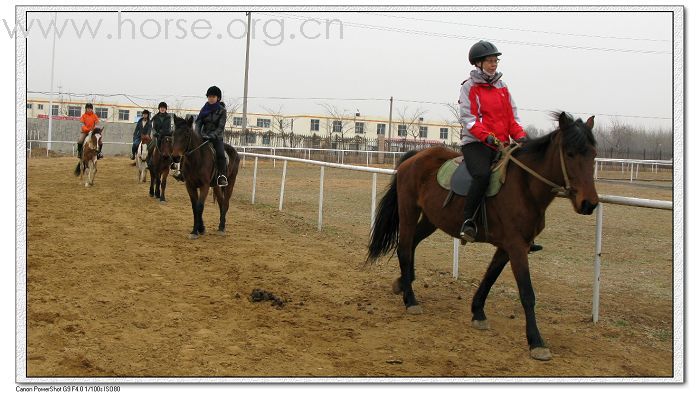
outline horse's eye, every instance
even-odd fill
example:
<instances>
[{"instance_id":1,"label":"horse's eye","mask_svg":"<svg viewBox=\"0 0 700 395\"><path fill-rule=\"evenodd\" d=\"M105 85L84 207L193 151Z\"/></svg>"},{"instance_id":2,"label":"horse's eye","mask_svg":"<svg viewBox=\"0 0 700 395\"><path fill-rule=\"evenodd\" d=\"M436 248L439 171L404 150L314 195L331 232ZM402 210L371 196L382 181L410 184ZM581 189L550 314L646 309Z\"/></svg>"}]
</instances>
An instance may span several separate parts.
<instances>
[{"instance_id":1,"label":"horse's eye","mask_svg":"<svg viewBox=\"0 0 700 395\"><path fill-rule=\"evenodd\" d=\"M569 151L567 151L566 155L568 156L566 157L573 158L574 158L575 154L573 152Z\"/></svg>"}]
</instances>

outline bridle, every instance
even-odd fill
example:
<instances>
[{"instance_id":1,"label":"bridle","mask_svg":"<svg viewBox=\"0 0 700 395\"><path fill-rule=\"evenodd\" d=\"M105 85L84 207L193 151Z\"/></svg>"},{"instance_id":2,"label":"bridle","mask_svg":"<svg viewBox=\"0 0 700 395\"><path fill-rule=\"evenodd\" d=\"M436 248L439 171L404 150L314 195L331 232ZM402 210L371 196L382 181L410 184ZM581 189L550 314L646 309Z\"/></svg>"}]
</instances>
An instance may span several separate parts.
<instances>
[{"instance_id":1,"label":"bridle","mask_svg":"<svg viewBox=\"0 0 700 395\"><path fill-rule=\"evenodd\" d=\"M514 163L532 175L539 180L552 187L551 193L562 194L567 197L569 197L573 194L564 159L563 148L563 142L559 141L559 153L561 168L564 180L564 186L559 185L545 178L512 156L510 158ZM506 155L510 155L515 150L512 150Z\"/></svg>"}]
</instances>

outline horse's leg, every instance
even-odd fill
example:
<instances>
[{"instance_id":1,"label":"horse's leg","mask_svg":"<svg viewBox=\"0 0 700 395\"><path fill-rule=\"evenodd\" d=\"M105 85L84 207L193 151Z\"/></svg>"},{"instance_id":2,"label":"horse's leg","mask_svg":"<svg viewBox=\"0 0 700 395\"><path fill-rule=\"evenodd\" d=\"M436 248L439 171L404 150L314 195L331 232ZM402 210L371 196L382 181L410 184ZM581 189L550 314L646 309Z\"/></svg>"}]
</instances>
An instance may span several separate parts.
<instances>
[{"instance_id":1,"label":"horse's leg","mask_svg":"<svg viewBox=\"0 0 700 395\"><path fill-rule=\"evenodd\" d=\"M168 169L168 167L165 167L165 169L161 170L160 179L161 188L160 193L160 202L163 203L166 201L165 196L165 191L167 183Z\"/></svg>"},{"instance_id":2,"label":"horse's leg","mask_svg":"<svg viewBox=\"0 0 700 395\"><path fill-rule=\"evenodd\" d=\"M498 278L509 259L508 255L505 250L498 248L495 253L489 266L474 296L472 303L472 326L478 329L484 330L489 328L484 309L485 302L492 286Z\"/></svg>"},{"instance_id":3,"label":"horse's leg","mask_svg":"<svg viewBox=\"0 0 700 395\"><path fill-rule=\"evenodd\" d=\"M204 204L208 195L210 187L207 182L200 188L199 195L199 200L197 201L198 223L197 231L203 235L205 232L205 227L203 221L203 216Z\"/></svg>"},{"instance_id":4,"label":"horse's leg","mask_svg":"<svg viewBox=\"0 0 700 395\"><path fill-rule=\"evenodd\" d=\"M198 191L196 187L186 184L186 188L191 202L191 206L193 214L193 227L192 231L190 235L190 239L195 239L199 237L198 230L198 214L197 216L198 208Z\"/></svg>"},{"instance_id":5,"label":"horse's leg","mask_svg":"<svg viewBox=\"0 0 700 395\"><path fill-rule=\"evenodd\" d=\"M156 178L155 185L154 197L160 199L161 197L161 178L159 170L161 161L161 158L157 159L152 159L152 163L154 168L157 169L154 174L155 174Z\"/></svg>"},{"instance_id":6,"label":"horse's leg","mask_svg":"<svg viewBox=\"0 0 700 395\"><path fill-rule=\"evenodd\" d=\"M218 187L215 187L212 189L215 196L216 201L219 207L220 216L219 225L217 232L220 235L224 235L225 231L225 215L228 207L224 207L224 203L225 204L224 200L225 191L222 191L222 188Z\"/></svg>"},{"instance_id":7,"label":"horse's leg","mask_svg":"<svg viewBox=\"0 0 700 395\"><path fill-rule=\"evenodd\" d=\"M410 271L410 277L411 281L415 281L415 250L419 243L433 233L436 229L435 225L430 222L425 216L422 216L416 227L415 234L413 240L411 259L412 264ZM403 291L402 284L402 278L400 277L395 280L392 286L393 291L396 295Z\"/></svg>"},{"instance_id":8,"label":"horse's leg","mask_svg":"<svg viewBox=\"0 0 700 395\"><path fill-rule=\"evenodd\" d=\"M225 231L226 219L226 215L229 208L230 199L233 191L237 175L238 169L238 161L236 160L234 164L234 168L232 172L229 172L228 179L228 186L222 192L220 195L217 195L218 203L220 211L220 220L218 232L223 235Z\"/></svg>"},{"instance_id":9,"label":"horse's leg","mask_svg":"<svg viewBox=\"0 0 700 395\"><path fill-rule=\"evenodd\" d=\"M511 265L519 290L521 302L524 309L526 321L526 335L530 350L531 357L538 360L547 360L551 359L551 355L542 338L536 323L535 310L535 296L530 277L528 257L529 244L523 241L513 248L508 251L511 261Z\"/></svg>"},{"instance_id":10,"label":"horse's leg","mask_svg":"<svg viewBox=\"0 0 700 395\"><path fill-rule=\"evenodd\" d=\"M149 166L148 169L150 177L149 195L150 197L154 197L155 182L156 184L158 177L158 175L155 166Z\"/></svg>"},{"instance_id":11,"label":"horse's leg","mask_svg":"<svg viewBox=\"0 0 700 395\"><path fill-rule=\"evenodd\" d=\"M413 204L409 207L402 207L400 203L399 215L400 219L399 230L399 238L397 251L401 272L401 276L399 282L401 291L403 291L403 300L409 314L420 314L423 310L419 307L412 287L412 283L415 277L413 260L414 256L414 241L420 210ZM394 287L395 292L397 287Z\"/></svg>"}]
</instances>

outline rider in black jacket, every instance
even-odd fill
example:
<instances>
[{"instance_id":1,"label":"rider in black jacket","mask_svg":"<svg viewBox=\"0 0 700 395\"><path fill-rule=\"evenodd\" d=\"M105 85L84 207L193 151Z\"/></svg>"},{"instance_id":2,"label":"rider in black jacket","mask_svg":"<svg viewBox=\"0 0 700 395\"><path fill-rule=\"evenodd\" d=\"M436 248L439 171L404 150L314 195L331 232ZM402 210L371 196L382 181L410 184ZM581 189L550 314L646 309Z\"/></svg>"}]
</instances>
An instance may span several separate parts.
<instances>
[{"instance_id":1,"label":"rider in black jacket","mask_svg":"<svg viewBox=\"0 0 700 395\"><path fill-rule=\"evenodd\" d=\"M224 187L228 185L228 181L226 175L226 162L223 139L224 129L227 115L225 105L221 100L222 96L221 90L217 86L212 86L206 91L207 101L202 108L195 122L196 129L203 138L211 142L216 151L216 164L218 173L217 182L217 186Z\"/></svg>"}]
</instances>

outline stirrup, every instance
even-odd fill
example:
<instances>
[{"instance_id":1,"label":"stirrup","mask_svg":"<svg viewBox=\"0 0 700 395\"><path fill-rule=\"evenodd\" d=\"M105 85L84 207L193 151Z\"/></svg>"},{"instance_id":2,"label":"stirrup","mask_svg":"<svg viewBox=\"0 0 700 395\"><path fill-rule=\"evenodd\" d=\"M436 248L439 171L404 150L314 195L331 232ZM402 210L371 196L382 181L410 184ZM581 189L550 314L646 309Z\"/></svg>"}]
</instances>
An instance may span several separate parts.
<instances>
[{"instance_id":1,"label":"stirrup","mask_svg":"<svg viewBox=\"0 0 700 395\"><path fill-rule=\"evenodd\" d=\"M466 219L462 225L460 232L460 237L464 240L470 242L474 241L478 232L476 225L472 219Z\"/></svg>"},{"instance_id":2,"label":"stirrup","mask_svg":"<svg viewBox=\"0 0 700 395\"><path fill-rule=\"evenodd\" d=\"M221 175L217 177L217 186L221 187L225 187L228 186L228 182L226 176L222 175Z\"/></svg>"},{"instance_id":3,"label":"stirrup","mask_svg":"<svg viewBox=\"0 0 700 395\"><path fill-rule=\"evenodd\" d=\"M97 158L98 160L103 158L103 154L100 152L97 153Z\"/></svg>"}]
</instances>

